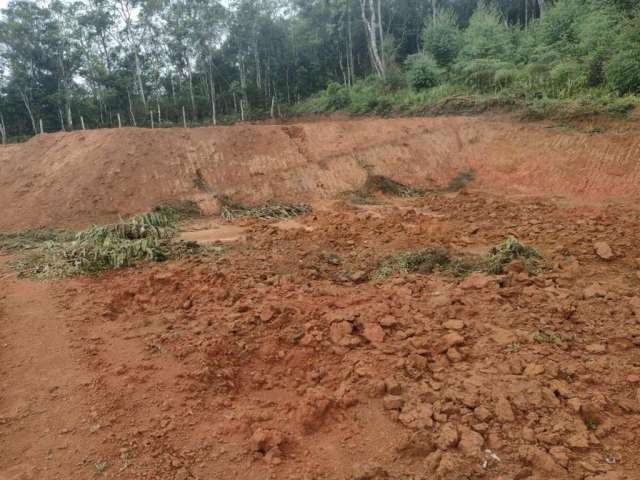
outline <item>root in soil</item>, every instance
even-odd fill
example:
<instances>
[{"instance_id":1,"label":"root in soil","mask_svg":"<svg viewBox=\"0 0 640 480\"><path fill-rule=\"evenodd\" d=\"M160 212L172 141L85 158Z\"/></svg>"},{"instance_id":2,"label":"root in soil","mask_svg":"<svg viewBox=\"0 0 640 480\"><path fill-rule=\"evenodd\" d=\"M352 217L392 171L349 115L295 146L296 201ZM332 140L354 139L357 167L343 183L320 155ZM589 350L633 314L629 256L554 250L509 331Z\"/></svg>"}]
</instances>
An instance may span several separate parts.
<instances>
[{"instance_id":1,"label":"root in soil","mask_svg":"<svg viewBox=\"0 0 640 480\"><path fill-rule=\"evenodd\" d=\"M223 197L221 200L222 205L220 213L221 218L228 221L238 218L249 217L264 219L275 219L290 218L310 212L312 210L310 206L304 203L294 204L290 204L270 202L253 207L249 207L233 201L227 197Z\"/></svg>"}]
</instances>

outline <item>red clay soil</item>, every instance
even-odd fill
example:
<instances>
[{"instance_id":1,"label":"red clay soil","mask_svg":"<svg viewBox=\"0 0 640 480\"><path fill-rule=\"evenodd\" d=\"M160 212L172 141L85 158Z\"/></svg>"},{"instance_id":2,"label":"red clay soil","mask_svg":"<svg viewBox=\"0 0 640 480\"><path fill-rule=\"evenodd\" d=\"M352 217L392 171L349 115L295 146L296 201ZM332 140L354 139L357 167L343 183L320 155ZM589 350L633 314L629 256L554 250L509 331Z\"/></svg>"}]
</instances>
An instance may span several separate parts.
<instances>
[{"instance_id":1,"label":"red clay soil","mask_svg":"<svg viewBox=\"0 0 640 480\"><path fill-rule=\"evenodd\" d=\"M285 125L241 125L226 127L187 129L115 129L39 135L25 144L0 149L0 204L7 206L0 220L0 232L43 225L83 226L149 210L161 202L196 199L206 211L216 211L215 195L227 195L247 203L281 200L310 201L335 197L338 193L359 188L365 182L367 165L377 173L411 185L443 185L459 172L472 169L477 173L478 186L507 192L587 195L592 199L602 197L640 198L640 130L637 123L582 124L577 128L565 125L517 122L506 116L491 117L455 117L332 121Z\"/></svg>"},{"instance_id":2,"label":"red clay soil","mask_svg":"<svg viewBox=\"0 0 640 480\"><path fill-rule=\"evenodd\" d=\"M640 474L640 212L635 205L598 203L595 195L576 202L550 196L528 197L489 193L487 174L465 191L402 200L386 198L381 205L356 205L340 200L322 202L314 212L287 222L240 219L218 229L219 221L205 220L193 236L227 241L222 250L180 261L142 265L96 277L37 283L16 278L3 260L0 270L0 480L92 479L97 478L164 480L214 479L381 480L548 480L638 480ZM473 274L463 280L445 273L401 274L378 280L373 274L378 257L439 244L455 252L482 252L513 234L542 253L547 267L536 275L526 274L517 260L501 275ZM638 139L572 132L511 125L512 136L537 128L542 138L556 138L554 149L565 143L587 155L587 143L603 143L603 166ZM406 120L407 124L454 122L462 130L478 129L478 138L506 139L506 123L483 127L476 119ZM398 145L381 147L370 157L391 168ZM519 167L494 178L500 189L512 171L516 191L525 189ZM619 195L633 194L630 178L639 171L636 163L620 179ZM595 173L588 186L597 194L610 177ZM211 130L159 132L157 136L204 135ZM283 185L295 186L290 166L281 165ZM318 196L339 192L337 176ZM362 125L377 125L382 138L386 122L366 120ZM341 130L362 128L334 123L322 128ZM515 149L511 150L520 163L529 154ZM276 181L263 175L266 193ZM444 143L423 148L445 152ZM546 179L548 185L561 185L559 179ZM530 188L544 188L542 178ZM567 169L565 178L579 177ZM390 131L403 121L391 121ZM306 164L313 173L319 164Z\"/></svg>"}]
</instances>

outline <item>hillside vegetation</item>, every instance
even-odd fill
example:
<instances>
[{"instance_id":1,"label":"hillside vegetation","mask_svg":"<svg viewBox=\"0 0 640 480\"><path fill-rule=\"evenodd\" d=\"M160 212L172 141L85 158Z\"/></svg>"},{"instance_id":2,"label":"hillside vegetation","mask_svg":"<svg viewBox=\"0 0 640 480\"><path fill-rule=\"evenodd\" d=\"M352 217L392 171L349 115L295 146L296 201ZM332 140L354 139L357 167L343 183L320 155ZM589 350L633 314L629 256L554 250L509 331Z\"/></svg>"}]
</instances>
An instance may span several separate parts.
<instances>
[{"instance_id":1,"label":"hillside vegetation","mask_svg":"<svg viewBox=\"0 0 640 480\"><path fill-rule=\"evenodd\" d=\"M635 0L415 0L178 0L167 2L144 0L93 0L38 2L31 0L11 0L0 12L0 141L7 142L50 131L127 126L150 127L209 125L311 112L345 111L356 114L424 114L477 112L492 108L525 108L529 115L570 115L599 112L625 113L635 105L640 91L640 8Z\"/></svg>"}]
</instances>

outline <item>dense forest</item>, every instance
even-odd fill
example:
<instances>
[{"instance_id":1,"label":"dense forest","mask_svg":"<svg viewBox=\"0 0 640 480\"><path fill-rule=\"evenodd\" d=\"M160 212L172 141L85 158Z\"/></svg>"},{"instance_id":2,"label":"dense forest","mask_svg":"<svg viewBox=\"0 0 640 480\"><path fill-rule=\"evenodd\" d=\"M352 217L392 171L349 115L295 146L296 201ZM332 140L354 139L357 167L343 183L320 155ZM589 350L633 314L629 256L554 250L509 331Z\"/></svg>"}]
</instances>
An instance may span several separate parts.
<instances>
[{"instance_id":1,"label":"dense forest","mask_svg":"<svg viewBox=\"0 0 640 480\"><path fill-rule=\"evenodd\" d=\"M640 9L635 0L142 0L11 0L0 16L0 132L3 138L21 139L38 132L128 125L153 126L208 124L280 115L286 112L345 110L354 113L414 112L442 98L500 98L504 103L524 101L543 107L557 99L589 99L620 111L631 107L640 91Z\"/></svg>"}]
</instances>

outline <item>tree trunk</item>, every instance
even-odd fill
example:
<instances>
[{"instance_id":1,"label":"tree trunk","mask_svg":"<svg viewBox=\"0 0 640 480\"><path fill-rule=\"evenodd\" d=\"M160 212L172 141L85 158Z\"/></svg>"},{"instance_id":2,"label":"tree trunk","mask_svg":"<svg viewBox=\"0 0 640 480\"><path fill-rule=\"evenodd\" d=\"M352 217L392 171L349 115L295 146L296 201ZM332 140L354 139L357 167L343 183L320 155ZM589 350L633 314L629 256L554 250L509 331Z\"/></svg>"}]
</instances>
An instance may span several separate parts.
<instances>
[{"instance_id":1,"label":"tree trunk","mask_svg":"<svg viewBox=\"0 0 640 480\"><path fill-rule=\"evenodd\" d=\"M3 115L0 112L0 138L2 145L5 145L7 141L6 128Z\"/></svg>"},{"instance_id":2,"label":"tree trunk","mask_svg":"<svg viewBox=\"0 0 640 480\"><path fill-rule=\"evenodd\" d=\"M37 135L38 133L35 120L30 105L29 101L24 92L19 88L18 90L22 99L28 114L31 121L32 126L34 134Z\"/></svg>"},{"instance_id":3,"label":"tree trunk","mask_svg":"<svg viewBox=\"0 0 640 480\"><path fill-rule=\"evenodd\" d=\"M210 93L211 97L212 117L213 126L217 125L216 99L216 94L215 81L213 73L212 61L210 64Z\"/></svg>"},{"instance_id":4,"label":"tree trunk","mask_svg":"<svg viewBox=\"0 0 640 480\"><path fill-rule=\"evenodd\" d=\"M71 131L73 130L73 124L72 113L71 108L69 103L68 102L66 106L67 118L67 126L70 132Z\"/></svg>"},{"instance_id":5,"label":"tree trunk","mask_svg":"<svg viewBox=\"0 0 640 480\"><path fill-rule=\"evenodd\" d=\"M378 17L381 13L380 0L377 0L377 8L376 5L376 0L360 0L362 17L367 35L369 50L372 62L378 76L384 79L386 78L386 71L382 51L382 45L379 45L378 38L379 34L381 37L381 44L383 40L382 30L378 23L382 21Z\"/></svg>"},{"instance_id":6,"label":"tree trunk","mask_svg":"<svg viewBox=\"0 0 640 480\"><path fill-rule=\"evenodd\" d=\"M128 89L127 88L127 93L129 105L129 110L132 123L134 127L137 127L136 119L134 114L133 107L133 106L130 93Z\"/></svg>"},{"instance_id":7,"label":"tree trunk","mask_svg":"<svg viewBox=\"0 0 640 480\"><path fill-rule=\"evenodd\" d=\"M142 78L140 63L138 53L135 49L134 54L135 64L137 81L138 83L138 87L140 91L140 95L145 109L146 110L147 105Z\"/></svg>"},{"instance_id":8,"label":"tree trunk","mask_svg":"<svg viewBox=\"0 0 640 480\"><path fill-rule=\"evenodd\" d=\"M434 23L437 17L437 0L431 0L432 12L432 17L434 21Z\"/></svg>"},{"instance_id":9,"label":"tree trunk","mask_svg":"<svg viewBox=\"0 0 640 480\"><path fill-rule=\"evenodd\" d=\"M347 0L347 7L348 29L348 55L347 62L348 60L349 82L350 87L353 85L355 77L354 70L353 41L352 29L351 10L351 1Z\"/></svg>"},{"instance_id":10,"label":"tree trunk","mask_svg":"<svg viewBox=\"0 0 640 480\"><path fill-rule=\"evenodd\" d=\"M190 96L192 115L192 121L196 120L195 119L196 112L195 99L193 89L193 85L191 68L189 60L187 58L187 65L188 81Z\"/></svg>"}]
</instances>

